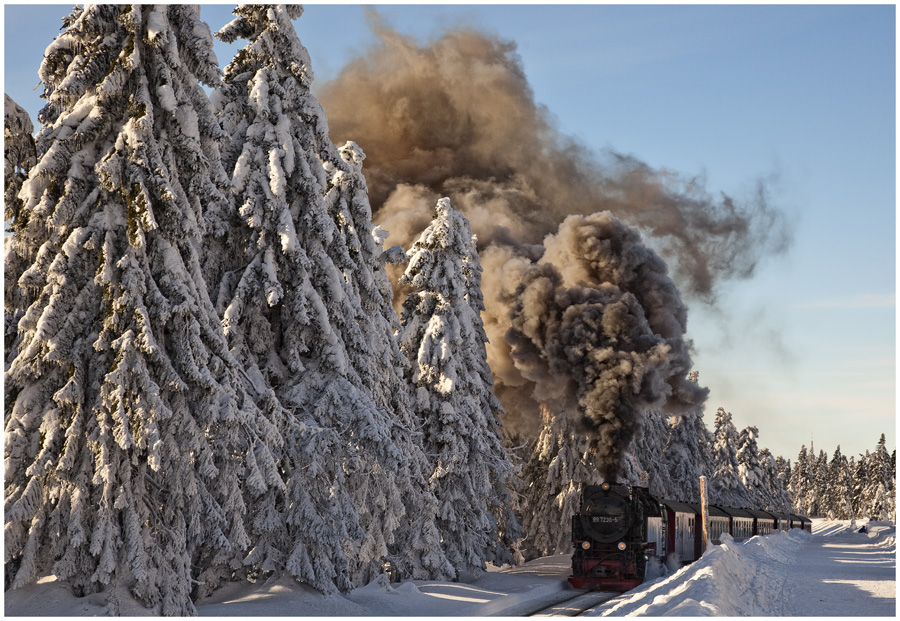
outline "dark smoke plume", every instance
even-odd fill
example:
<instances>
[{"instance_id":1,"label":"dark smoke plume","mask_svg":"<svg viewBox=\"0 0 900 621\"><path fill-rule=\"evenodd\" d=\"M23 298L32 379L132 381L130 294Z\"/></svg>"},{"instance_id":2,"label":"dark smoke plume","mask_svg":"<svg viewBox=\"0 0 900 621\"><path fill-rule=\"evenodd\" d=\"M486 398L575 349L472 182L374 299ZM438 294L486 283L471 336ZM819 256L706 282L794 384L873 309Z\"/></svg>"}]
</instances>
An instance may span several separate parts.
<instances>
[{"instance_id":1,"label":"dark smoke plume","mask_svg":"<svg viewBox=\"0 0 900 621\"><path fill-rule=\"evenodd\" d=\"M574 393L585 428L591 431L599 468L605 480L615 480L621 457L639 428L642 409L665 407L670 412L683 412L703 404L708 392L686 378L691 368L689 342L685 340L687 312L675 285L669 277L665 263L641 241L639 234L607 212L584 216L570 216L562 224L557 235L548 238L546 255L525 273L517 289L511 313L511 327L507 335L512 358L523 376L534 384L533 395L541 402L557 402Z\"/></svg>"},{"instance_id":2,"label":"dark smoke plume","mask_svg":"<svg viewBox=\"0 0 900 621\"><path fill-rule=\"evenodd\" d=\"M770 205L768 183L759 181L757 194L743 203L707 192L704 179L652 168L638 159L608 150L596 153L555 129L548 111L536 103L514 44L472 29L454 29L426 45L392 31L372 12L371 23L379 42L345 67L336 79L324 85L318 95L328 115L332 142L356 141L367 153L365 172L376 222L392 234L385 245L409 245L429 223L432 208L440 196L450 196L453 206L466 215L479 239L480 258L484 269L485 327L490 340L487 357L495 378L495 389L508 413L504 422L508 432L536 436L540 422L537 403L528 390L532 382L523 375L522 361L512 357L506 338L518 286L537 260L545 253L544 240L569 215L610 211L620 220L640 230L647 241L671 266L673 277L688 294L713 304L719 284L729 279L750 277L763 258L786 250L791 236L782 213ZM396 291L401 302L405 291Z\"/></svg>"}]
</instances>

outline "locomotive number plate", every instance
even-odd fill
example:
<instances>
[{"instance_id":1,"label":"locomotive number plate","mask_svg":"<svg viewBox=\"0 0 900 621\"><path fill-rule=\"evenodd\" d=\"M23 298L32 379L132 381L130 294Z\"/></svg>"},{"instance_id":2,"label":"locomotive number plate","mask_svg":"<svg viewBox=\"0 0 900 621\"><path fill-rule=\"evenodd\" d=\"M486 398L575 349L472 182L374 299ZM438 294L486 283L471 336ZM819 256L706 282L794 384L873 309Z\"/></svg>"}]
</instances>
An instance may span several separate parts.
<instances>
[{"instance_id":1,"label":"locomotive number plate","mask_svg":"<svg viewBox=\"0 0 900 621\"><path fill-rule=\"evenodd\" d=\"M613 523L618 522L618 517L610 516L592 516L591 520L593 524L594 523Z\"/></svg>"}]
</instances>

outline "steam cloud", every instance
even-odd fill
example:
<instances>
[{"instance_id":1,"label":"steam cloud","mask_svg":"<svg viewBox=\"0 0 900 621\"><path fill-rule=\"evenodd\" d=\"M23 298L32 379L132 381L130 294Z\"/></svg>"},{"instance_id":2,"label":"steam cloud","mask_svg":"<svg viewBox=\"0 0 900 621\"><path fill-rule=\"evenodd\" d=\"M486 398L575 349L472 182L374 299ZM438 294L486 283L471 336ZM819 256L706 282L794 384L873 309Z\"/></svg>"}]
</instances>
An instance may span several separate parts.
<instances>
[{"instance_id":1,"label":"steam cloud","mask_svg":"<svg viewBox=\"0 0 900 621\"><path fill-rule=\"evenodd\" d=\"M640 410L665 406L671 412L683 412L704 402L708 392L686 378L691 368L689 344L685 339L687 311L662 259L643 244L638 233L606 211L588 216L571 216L562 223L557 234L546 238L546 254L537 264L526 271L516 293L507 338L515 364L525 378L535 383L533 394L539 401L560 403L575 394L585 428L594 431L592 442L603 477L615 481L622 452L628 447L640 424Z\"/></svg>"},{"instance_id":2,"label":"steam cloud","mask_svg":"<svg viewBox=\"0 0 900 621\"><path fill-rule=\"evenodd\" d=\"M687 312L673 285L646 285L610 272L590 257L604 244L610 261L624 266L632 263L614 252L644 256L635 278L655 278L663 262L636 239L635 226L671 266L673 277L688 294L713 304L719 282L751 276L762 258L787 250L791 236L783 214L768 202L769 184L759 180L754 198L741 202L707 192L704 179L653 168L633 157L607 150L597 154L554 128L548 110L536 104L514 44L466 27L452 30L425 46L388 28L375 13L370 13L371 27L379 39L373 48L349 64L317 94L328 114L332 142L355 141L367 152L365 173L376 221L392 234L385 245L409 245L429 223L434 203L444 195L468 218L479 239L486 310L483 317L489 339L488 360L495 378L495 390L506 410L506 431L533 437L541 424L537 404L546 398L540 372L556 373L563 360L576 359L580 365L574 375L580 412L599 424L600 444L609 446L629 440L635 429L633 408L666 399L669 409L703 400L697 390L674 378L689 371L688 343L682 340ZM593 405L609 397L595 379L594 357L612 341L624 344L606 370L614 375L631 355L636 369L615 378L625 405ZM651 372L648 360L669 347L666 360ZM613 213L568 221L553 235L568 216ZM583 350L575 351L562 344L577 341ZM625 323L613 329L613 317Z\"/></svg>"}]
</instances>

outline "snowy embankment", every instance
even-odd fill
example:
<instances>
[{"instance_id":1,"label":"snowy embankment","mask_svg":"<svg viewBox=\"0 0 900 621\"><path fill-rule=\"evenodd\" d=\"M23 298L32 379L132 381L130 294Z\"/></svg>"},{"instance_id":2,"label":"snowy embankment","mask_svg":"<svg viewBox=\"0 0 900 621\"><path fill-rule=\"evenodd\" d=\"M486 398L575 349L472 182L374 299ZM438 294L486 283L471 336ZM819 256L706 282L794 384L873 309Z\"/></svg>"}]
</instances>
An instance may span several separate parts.
<instances>
[{"instance_id":1,"label":"snowy embankment","mask_svg":"<svg viewBox=\"0 0 900 621\"><path fill-rule=\"evenodd\" d=\"M856 532L865 522L856 523L815 520L813 535L798 530L713 547L698 561L670 575L658 578L587 613L596 616L894 616L895 607L895 529L891 523L870 522L866 533ZM197 605L200 616L519 616L543 603L548 604L573 591L565 580L569 573L568 554L534 560L523 566L488 572L479 578L457 583L422 581L391 584L382 579L344 595L325 596L284 576L255 584L231 584ZM105 615L103 596L74 597L66 585L48 581L6 593L5 615L78 616ZM142 608L121 592L119 599L120 611L125 614L142 614Z\"/></svg>"},{"instance_id":2,"label":"snowy embankment","mask_svg":"<svg viewBox=\"0 0 900 621\"><path fill-rule=\"evenodd\" d=\"M867 533L856 532L865 522L814 520L813 534L798 530L753 538L740 544L730 541L711 548L696 562L670 575L651 582L596 609L594 616L893 616L895 608L895 529L893 524L874 522L867 525Z\"/></svg>"}]
</instances>

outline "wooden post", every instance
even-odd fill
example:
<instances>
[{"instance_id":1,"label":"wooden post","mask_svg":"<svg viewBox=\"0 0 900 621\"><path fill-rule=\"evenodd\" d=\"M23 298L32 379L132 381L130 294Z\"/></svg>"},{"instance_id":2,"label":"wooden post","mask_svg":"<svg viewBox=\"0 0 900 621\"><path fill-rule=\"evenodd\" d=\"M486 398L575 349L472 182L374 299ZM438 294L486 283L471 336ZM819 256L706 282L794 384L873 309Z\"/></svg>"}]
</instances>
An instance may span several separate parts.
<instances>
[{"instance_id":1,"label":"wooden post","mask_svg":"<svg viewBox=\"0 0 900 621\"><path fill-rule=\"evenodd\" d=\"M701 554L705 552L708 546L709 536L709 524L708 499L707 480L705 476L700 476L700 495L702 530L702 539Z\"/></svg>"}]
</instances>

